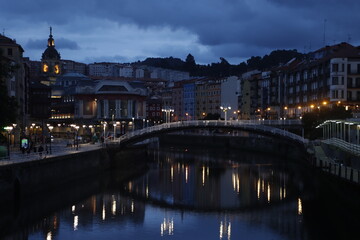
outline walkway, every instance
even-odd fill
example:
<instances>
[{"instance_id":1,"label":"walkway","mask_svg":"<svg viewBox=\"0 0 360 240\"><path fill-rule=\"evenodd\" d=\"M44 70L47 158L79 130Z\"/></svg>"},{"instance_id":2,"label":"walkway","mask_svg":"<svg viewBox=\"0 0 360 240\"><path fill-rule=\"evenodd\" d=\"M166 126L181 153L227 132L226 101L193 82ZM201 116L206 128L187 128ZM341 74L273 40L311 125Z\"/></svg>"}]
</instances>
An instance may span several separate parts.
<instances>
[{"instance_id":1,"label":"walkway","mask_svg":"<svg viewBox=\"0 0 360 240\"><path fill-rule=\"evenodd\" d=\"M51 146L52 149L51 154L43 154L46 152L44 151L41 158L38 152L22 153L18 148L14 149L11 149L10 154L10 158L0 158L0 166L19 163L26 162L34 161L42 159L47 158L72 154L75 154L79 152L91 151L102 147L100 143L92 144L91 143L79 144L78 150L74 147L68 147L67 144L69 140L63 139L55 139Z\"/></svg>"},{"instance_id":2,"label":"walkway","mask_svg":"<svg viewBox=\"0 0 360 240\"><path fill-rule=\"evenodd\" d=\"M323 171L327 173L338 177L354 183L360 184L360 170L350 167L344 165L331 157L326 155L321 145L316 145L314 146L315 156L315 161L313 162L314 166L319 168Z\"/></svg>"}]
</instances>

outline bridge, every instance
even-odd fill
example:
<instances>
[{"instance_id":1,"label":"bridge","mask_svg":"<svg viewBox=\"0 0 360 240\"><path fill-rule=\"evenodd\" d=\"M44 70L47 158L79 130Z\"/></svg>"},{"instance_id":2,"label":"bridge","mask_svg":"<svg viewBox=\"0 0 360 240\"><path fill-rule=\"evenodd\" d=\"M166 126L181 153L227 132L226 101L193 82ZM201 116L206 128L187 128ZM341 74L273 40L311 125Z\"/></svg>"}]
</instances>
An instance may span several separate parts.
<instances>
[{"instance_id":1,"label":"bridge","mask_svg":"<svg viewBox=\"0 0 360 240\"><path fill-rule=\"evenodd\" d=\"M235 120L231 121L211 120L196 120L194 121L189 121L165 123L129 132L111 141L106 142L106 144L117 145L122 147L151 138L160 134L174 132L189 129L219 129L238 130L242 130L268 136L280 138L292 141L304 145L309 141L298 135L282 129L291 126L300 126L302 121L296 120Z\"/></svg>"}]
</instances>

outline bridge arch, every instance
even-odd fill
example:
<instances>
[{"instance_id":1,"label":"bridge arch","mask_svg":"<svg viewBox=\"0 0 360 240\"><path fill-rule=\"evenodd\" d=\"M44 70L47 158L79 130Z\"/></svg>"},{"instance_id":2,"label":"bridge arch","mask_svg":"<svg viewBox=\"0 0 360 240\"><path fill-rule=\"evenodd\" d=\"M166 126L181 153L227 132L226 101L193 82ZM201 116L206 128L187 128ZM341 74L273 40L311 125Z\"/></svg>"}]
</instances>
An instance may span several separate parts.
<instances>
[{"instance_id":1,"label":"bridge arch","mask_svg":"<svg viewBox=\"0 0 360 240\"><path fill-rule=\"evenodd\" d=\"M218 129L241 130L259 134L260 135L270 136L272 137L279 138L291 141L304 146L307 142L307 140L300 136L282 129L273 126L284 126L285 121L274 121L270 122L258 121L246 121L248 120L240 121L235 121L229 122L213 120L198 120L196 121L190 121L178 122L166 123L133 131L129 132L117 139L107 143L113 145L117 145L122 148L135 143L157 136L161 134L173 132L190 129Z\"/></svg>"}]
</instances>

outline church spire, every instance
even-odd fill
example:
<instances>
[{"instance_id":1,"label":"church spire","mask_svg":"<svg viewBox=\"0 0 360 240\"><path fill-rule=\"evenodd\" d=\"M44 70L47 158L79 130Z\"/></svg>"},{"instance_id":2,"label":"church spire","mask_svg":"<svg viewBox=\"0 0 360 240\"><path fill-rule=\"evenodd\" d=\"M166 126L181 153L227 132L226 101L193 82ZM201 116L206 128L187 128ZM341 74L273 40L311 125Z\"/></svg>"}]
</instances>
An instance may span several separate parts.
<instances>
[{"instance_id":1,"label":"church spire","mask_svg":"<svg viewBox=\"0 0 360 240\"><path fill-rule=\"evenodd\" d=\"M50 25L50 33L48 41L48 47L55 47L54 40L52 34L52 28Z\"/></svg>"}]
</instances>

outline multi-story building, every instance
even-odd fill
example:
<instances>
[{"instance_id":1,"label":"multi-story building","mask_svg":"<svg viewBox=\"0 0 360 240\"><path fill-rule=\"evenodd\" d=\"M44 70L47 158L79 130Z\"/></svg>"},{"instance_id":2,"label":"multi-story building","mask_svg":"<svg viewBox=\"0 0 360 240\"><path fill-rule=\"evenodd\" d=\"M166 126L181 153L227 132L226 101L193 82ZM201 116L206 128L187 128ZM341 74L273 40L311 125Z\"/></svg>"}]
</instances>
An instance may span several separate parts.
<instances>
[{"instance_id":1,"label":"multi-story building","mask_svg":"<svg viewBox=\"0 0 360 240\"><path fill-rule=\"evenodd\" d=\"M119 76L121 77L125 77L130 78L134 77L134 68L130 65L124 65L119 68Z\"/></svg>"},{"instance_id":2,"label":"multi-story building","mask_svg":"<svg viewBox=\"0 0 360 240\"><path fill-rule=\"evenodd\" d=\"M24 62L23 55L24 51L22 47L13 40L5 36L0 34L0 50L2 54L0 61L7 61L10 65L15 66L15 70L5 81L7 88L9 97L14 97L18 105L17 112L17 129L21 130L16 132L24 131L27 124L28 112L28 104L29 72L29 65Z\"/></svg>"},{"instance_id":3,"label":"multi-story building","mask_svg":"<svg viewBox=\"0 0 360 240\"><path fill-rule=\"evenodd\" d=\"M221 114L220 106L221 106L221 79L200 79L202 80L197 80L196 85L196 111L195 113L196 119L202 119L209 114Z\"/></svg>"},{"instance_id":4,"label":"multi-story building","mask_svg":"<svg viewBox=\"0 0 360 240\"><path fill-rule=\"evenodd\" d=\"M162 101L159 97L155 96L154 96L146 100L146 115L147 125L155 123L155 124L160 122L163 120L162 115Z\"/></svg>"},{"instance_id":5,"label":"multi-story building","mask_svg":"<svg viewBox=\"0 0 360 240\"><path fill-rule=\"evenodd\" d=\"M88 65L89 71L89 75L92 76L114 77L119 75L120 64L118 63L100 62L102 63L96 63L90 64Z\"/></svg>"},{"instance_id":6,"label":"multi-story building","mask_svg":"<svg viewBox=\"0 0 360 240\"><path fill-rule=\"evenodd\" d=\"M253 70L242 74L240 81L239 104L240 115L239 118L248 120L249 119L254 119L259 118L261 114L259 96L259 80L261 77L261 72L257 70Z\"/></svg>"},{"instance_id":7,"label":"multi-story building","mask_svg":"<svg viewBox=\"0 0 360 240\"><path fill-rule=\"evenodd\" d=\"M62 72L63 74L70 73L77 73L85 75L87 75L87 65L83 63L77 62L70 60L62 60Z\"/></svg>"},{"instance_id":8,"label":"multi-story building","mask_svg":"<svg viewBox=\"0 0 360 240\"><path fill-rule=\"evenodd\" d=\"M325 107L330 107L336 105L344 105L347 109L351 109L356 116L360 109L360 49L347 43L341 43L331 46L327 46L316 51L310 53L303 59L293 59L284 65L267 70L253 76L243 75L242 79L241 98L241 110L243 113L242 117L248 118L250 113L250 118L282 119L285 118L300 118L304 113Z\"/></svg>"},{"instance_id":9,"label":"multi-story building","mask_svg":"<svg viewBox=\"0 0 360 240\"><path fill-rule=\"evenodd\" d=\"M357 48L347 43L342 43L331 46L328 46L308 54L308 58L298 64L288 71L285 92L285 102L287 105L287 115L290 117L300 117L304 112L311 111L312 109L341 104L353 110L353 112L357 112L360 101L360 91L356 81L359 80L360 84L360 63L360 49Z\"/></svg>"},{"instance_id":10,"label":"multi-story building","mask_svg":"<svg viewBox=\"0 0 360 240\"><path fill-rule=\"evenodd\" d=\"M192 120L196 119L195 114L195 81L184 81L183 84L183 109L185 113L185 119L183 120Z\"/></svg>"},{"instance_id":11,"label":"multi-story building","mask_svg":"<svg viewBox=\"0 0 360 240\"><path fill-rule=\"evenodd\" d=\"M174 121L178 121L186 119L185 117L185 113L183 109L183 87L181 82L176 82L172 88L172 101L174 112Z\"/></svg>"}]
</instances>

